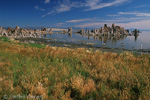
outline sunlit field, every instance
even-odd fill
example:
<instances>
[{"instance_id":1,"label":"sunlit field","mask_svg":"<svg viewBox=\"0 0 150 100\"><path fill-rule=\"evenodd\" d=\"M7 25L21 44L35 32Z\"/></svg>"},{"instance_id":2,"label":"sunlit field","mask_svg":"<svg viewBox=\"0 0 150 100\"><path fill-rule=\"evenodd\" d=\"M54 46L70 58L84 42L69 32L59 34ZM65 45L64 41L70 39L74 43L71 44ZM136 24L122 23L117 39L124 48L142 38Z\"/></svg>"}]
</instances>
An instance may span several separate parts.
<instances>
[{"instance_id":1,"label":"sunlit field","mask_svg":"<svg viewBox=\"0 0 150 100\"><path fill-rule=\"evenodd\" d=\"M144 99L146 100L150 99L150 54L134 54L129 52L117 53L105 52L97 51L93 52L87 49L82 48L74 49L65 48L59 47L51 47L39 44L33 44L21 43L12 39L9 39L5 37L0 37L0 97L2 100L4 95L15 95L38 96L42 96L43 99L50 100L88 100L86 99L95 100L140 100Z\"/></svg>"}]
</instances>

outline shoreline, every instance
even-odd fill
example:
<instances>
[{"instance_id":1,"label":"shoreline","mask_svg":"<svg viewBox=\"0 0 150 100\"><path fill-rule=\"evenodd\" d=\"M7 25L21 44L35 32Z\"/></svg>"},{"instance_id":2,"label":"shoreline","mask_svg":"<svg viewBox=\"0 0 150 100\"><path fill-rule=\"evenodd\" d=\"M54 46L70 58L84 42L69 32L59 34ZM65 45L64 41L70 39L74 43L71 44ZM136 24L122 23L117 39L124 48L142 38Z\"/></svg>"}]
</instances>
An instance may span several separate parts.
<instances>
[{"instance_id":1,"label":"shoreline","mask_svg":"<svg viewBox=\"0 0 150 100\"><path fill-rule=\"evenodd\" d=\"M43 44L49 46L64 47L75 49L76 48L81 48L92 49L92 51L101 50L99 51L108 52L122 52L127 51L131 52L144 53L150 53L150 50L148 49L131 49L117 48L101 47L97 47L92 45L92 43L83 43L79 44L66 42L60 41L54 40L56 39L44 38L35 38L29 37L27 38L14 38L15 40L19 40L20 42L29 43L34 43ZM48 40L50 41L47 41Z\"/></svg>"}]
</instances>

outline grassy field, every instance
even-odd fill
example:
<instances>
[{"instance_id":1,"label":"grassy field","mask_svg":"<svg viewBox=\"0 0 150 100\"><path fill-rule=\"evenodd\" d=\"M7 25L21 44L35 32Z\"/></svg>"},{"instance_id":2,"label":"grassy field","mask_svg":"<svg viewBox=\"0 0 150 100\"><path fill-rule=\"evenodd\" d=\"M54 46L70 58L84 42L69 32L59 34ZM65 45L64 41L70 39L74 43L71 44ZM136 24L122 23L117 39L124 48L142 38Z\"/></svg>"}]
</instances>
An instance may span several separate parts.
<instances>
[{"instance_id":1,"label":"grassy field","mask_svg":"<svg viewBox=\"0 0 150 100\"><path fill-rule=\"evenodd\" d=\"M3 99L5 94L9 97L11 95L37 96L41 96L45 100L111 100L142 100L142 99L146 100L150 99L150 54L135 55L129 52L117 53L105 52L97 51L93 52L83 48L75 49L64 48L58 47L49 47L44 45L36 44L30 44L20 43L11 39L4 37L0 37L0 98Z\"/></svg>"}]
</instances>

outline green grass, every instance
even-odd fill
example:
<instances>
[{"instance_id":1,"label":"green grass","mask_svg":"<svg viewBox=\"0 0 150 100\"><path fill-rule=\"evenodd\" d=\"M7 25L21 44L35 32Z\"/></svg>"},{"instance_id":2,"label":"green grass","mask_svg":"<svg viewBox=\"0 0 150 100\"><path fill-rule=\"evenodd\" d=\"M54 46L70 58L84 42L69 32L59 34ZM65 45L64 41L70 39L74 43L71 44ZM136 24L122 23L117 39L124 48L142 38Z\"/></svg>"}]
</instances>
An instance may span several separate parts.
<instances>
[{"instance_id":1,"label":"green grass","mask_svg":"<svg viewBox=\"0 0 150 100\"><path fill-rule=\"evenodd\" d=\"M47 47L43 45L37 44L30 44L21 43L14 41L12 41L5 37L0 37L0 94L0 98L3 98L4 95L15 95L19 94L22 95L43 96L44 99L49 100L49 99L54 100L60 99L65 100L89 100L87 99L96 100L102 99L110 100L108 99L121 100L131 100L146 99L150 99L150 75L149 77L150 69L150 55L148 54L137 55L130 52L124 52L119 54L115 53L97 51L93 52L83 48L77 49L73 49L54 47Z\"/></svg>"},{"instance_id":2,"label":"green grass","mask_svg":"<svg viewBox=\"0 0 150 100\"><path fill-rule=\"evenodd\" d=\"M23 43L19 42L18 44L20 45L24 45L26 47L30 47L28 46L39 48L47 47L46 46L42 44L30 43ZM0 41L7 42L11 42L11 40L7 37L0 37ZM13 41L15 41L14 39Z\"/></svg>"},{"instance_id":3,"label":"green grass","mask_svg":"<svg viewBox=\"0 0 150 100\"><path fill-rule=\"evenodd\" d=\"M46 47L46 46L41 44L29 43L30 46L40 48Z\"/></svg>"},{"instance_id":4,"label":"green grass","mask_svg":"<svg viewBox=\"0 0 150 100\"><path fill-rule=\"evenodd\" d=\"M0 37L0 41L9 42L9 38L7 37Z\"/></svg>"}]
</instances>

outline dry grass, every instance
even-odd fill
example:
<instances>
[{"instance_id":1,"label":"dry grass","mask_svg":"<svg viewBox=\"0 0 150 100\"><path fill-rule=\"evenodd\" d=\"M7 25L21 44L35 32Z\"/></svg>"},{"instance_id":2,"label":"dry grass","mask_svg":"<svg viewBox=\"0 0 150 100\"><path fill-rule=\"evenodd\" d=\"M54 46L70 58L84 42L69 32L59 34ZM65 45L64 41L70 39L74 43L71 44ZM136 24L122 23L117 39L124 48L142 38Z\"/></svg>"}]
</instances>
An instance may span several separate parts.
<instances>
[{"instance_id":1,"label":"dry grass","mask_svg":"<svg viewBox=\"0 0 150 100\"><path fill-rule=\"evenodd\" d=\"M51 100L49 99L56 100L70 100L75 99L80 100L85 99L89 99L93 100L98 99L117 99L122 100L143 99L147 100L150 99L150 55L148 54L138 55L134 55L129 52L125 52L120 54L114 53L105 53L100 51L92 52L88 50L83 48L77 49L73 49L54 47L48 47L38 46L38 48L34 45L22 44L17 43L13 41L9 42L5 42L1 40L0 43L0 98L3 98L3 94L12 95L18 95L16 94L25 95L42 95L44 99Z\"/></svg>"}]
</instances>

